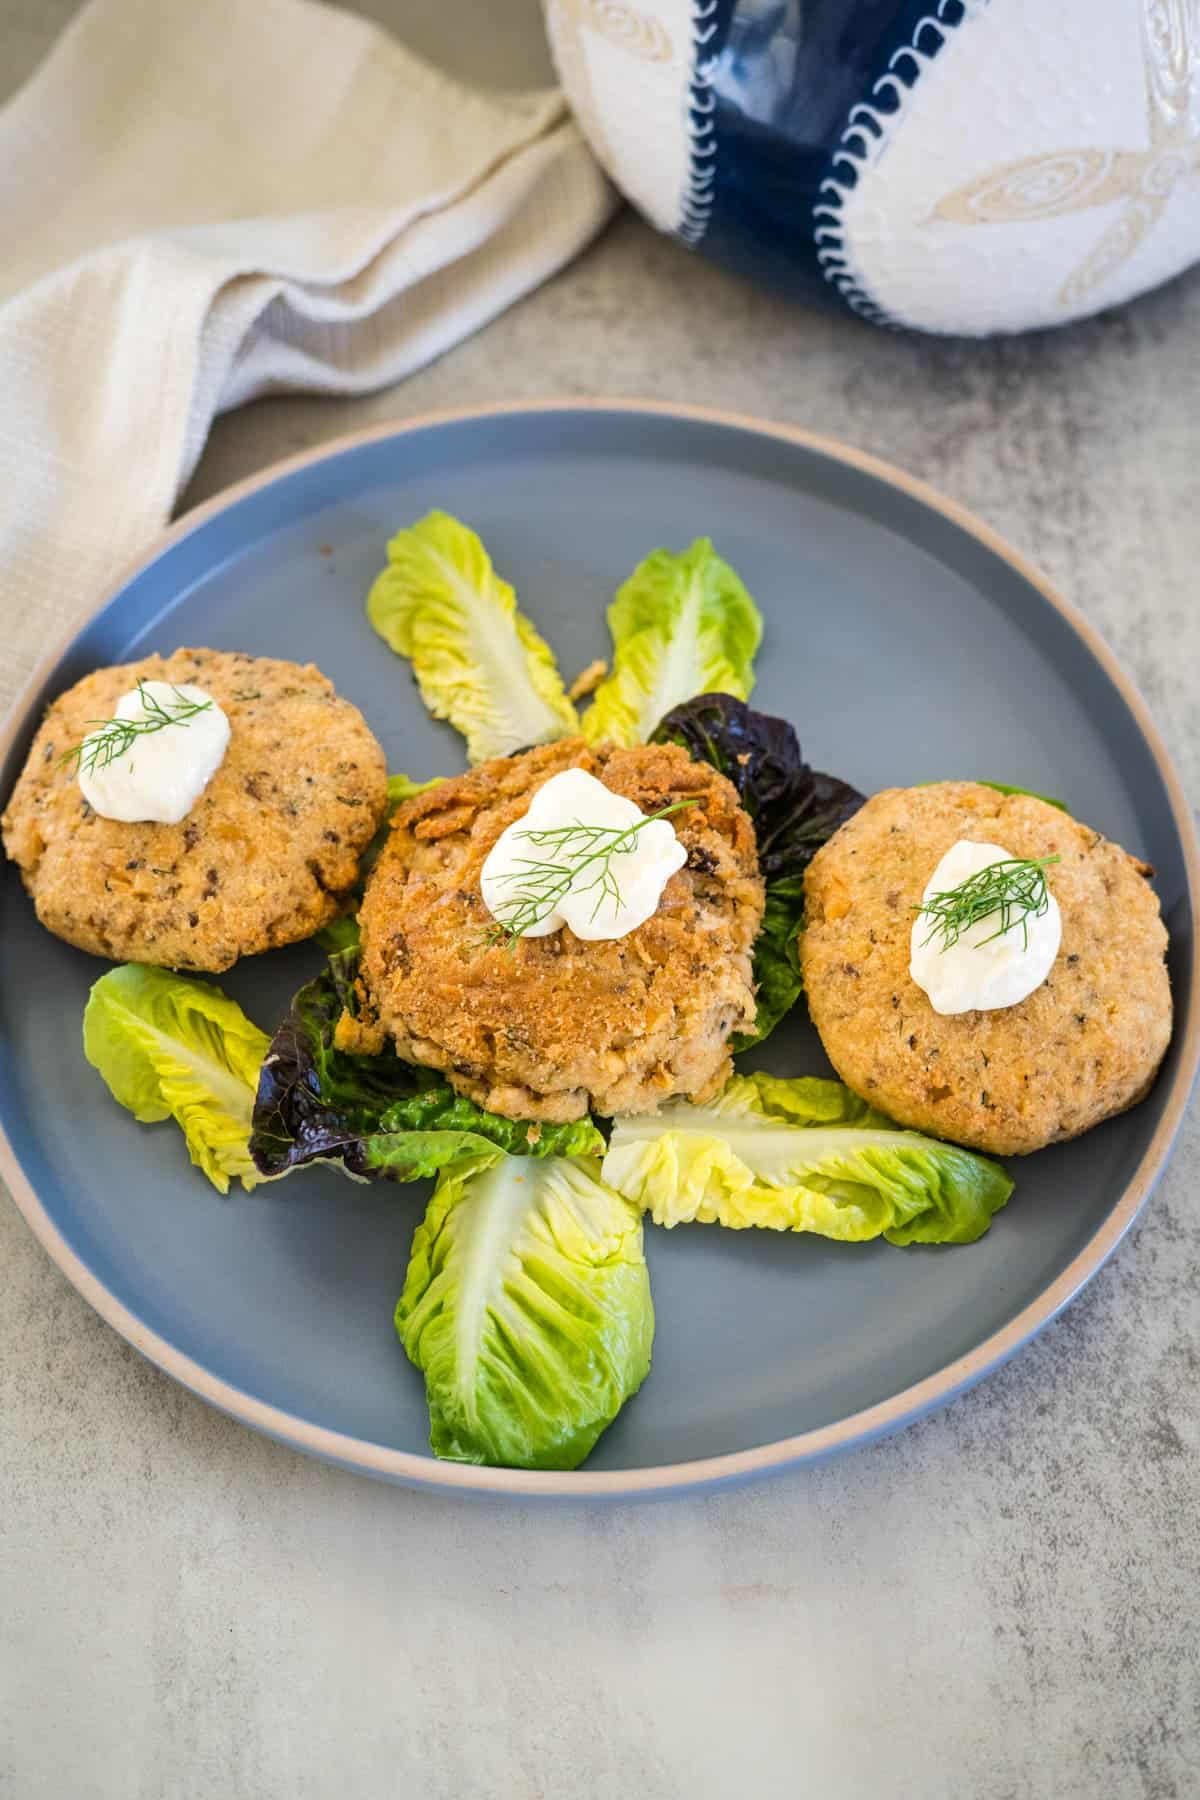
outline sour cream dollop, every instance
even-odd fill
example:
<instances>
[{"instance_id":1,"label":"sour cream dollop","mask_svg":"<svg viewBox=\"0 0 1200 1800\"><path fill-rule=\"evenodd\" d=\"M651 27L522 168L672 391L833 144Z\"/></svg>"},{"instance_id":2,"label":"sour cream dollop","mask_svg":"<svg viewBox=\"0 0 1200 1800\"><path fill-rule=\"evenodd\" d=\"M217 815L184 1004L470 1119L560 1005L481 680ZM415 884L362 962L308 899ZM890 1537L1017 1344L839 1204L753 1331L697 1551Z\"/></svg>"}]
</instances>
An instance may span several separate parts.
<instances>
[{"instance_id":1,"label":"sour cream dollop","mask_svg":"<svg viewBox=\"0 0 1200 1800\"><path fill-rule=\"evenodd\" d=\"M1004 934L997 936L1001 920L997 911L974 923L947 949L930 916L918 912L912 925L910 976L926 993L935 1012L941 1015L955 1015L974 1010L997 1010L1017 1004L1041 985L1050 972L1061 943L1061 915L1053 894L1048 891L1048 908L1040 916L1032 912L1014 920ZM928 904L938 893L946 893L995 863L1012 860L1014 853L996 845L962 840L955 844L938 863L925 890L922 902Z\"/></svg>"},{"instance_id":2,"label":"sour cream dollop","mask_svg":"<svg viewBox=\"0 0 1200 1800\"><path fill-rule=\"evenodd\" d=\"M100 816L124 822L178 823L187 816L225 757L231 729L226 714L207 692L196 685L149 681L120 697L113 717L131 721L150 720L156 716L146 701L155 702L168 713L178 713L181 699L204 708L157 730L138 734L124 753L103 766L87 767L87 750L100 732L94 731L84 740L78 779L84 799Z\"/></svg>"},{"instance_id":3,"label":"sour cream dollop","mask_svg":"<svg viewBox=\"0 0 1200 1800\"><path fill-rule=\"evenodd\" d=\"M549 911L522 930L522 936L543 937L568 925L578 938L591 941L623 938L655 914L670 876L683 866L688 857L670 819L651 819L631 800L612 791L586 771L574 767L551 777L537 790L526 813L503 832L487 856L480 875L483 901L499 924L508 924L525 896L544 892L553 875L535 875L527 865L532 861L555 864L564 870L579 863L590 846L580 835L558 836L573 826L623 832L641 826L612 856L608 867L619 898L596 883L604 868L601 859L579 868L570 887ZM615 840L596 840L596 849ZM549 842L543 833L557 834Z\"/></svg>"}]
</instances>

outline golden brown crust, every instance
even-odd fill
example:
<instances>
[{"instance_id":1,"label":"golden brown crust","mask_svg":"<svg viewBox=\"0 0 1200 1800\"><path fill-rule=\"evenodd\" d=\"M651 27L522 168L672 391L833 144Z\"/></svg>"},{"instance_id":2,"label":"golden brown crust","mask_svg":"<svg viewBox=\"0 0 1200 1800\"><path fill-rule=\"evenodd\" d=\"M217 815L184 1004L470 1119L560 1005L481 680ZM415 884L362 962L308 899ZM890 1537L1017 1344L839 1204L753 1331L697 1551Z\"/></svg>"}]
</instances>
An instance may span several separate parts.
<instances>
[{"instance_id":1,"label":"golden brown crust","mask_svg":"<svg viewBox=\"0 0 1200 1800\"><path fill-rule=\"evenodd\" d=\"M356 879L360 855L387 808L384 753L360 714L314 666L200 649L183 649L170 656L94 671L61 696L47 712L0 824L7 853L17 863L43 925L72 944L101 956L214 972L226 969L242 956L306 938L334 917ZM230 718L231 736L224 760L190 814L176 826L103 819L85 805L74 772L60 761L139 679L198 684L215 698Z\"/></svg>"},{"instance_id":2,"label":"golden brown crust","mask_svg":"<svg viewBox=\"0 0 1200 1800\"><path fill-rule=\"evenodd\" d=\"M807 919L800 952L809 1008L832 1064L850 1087L904 1125L998 1154L1026 1153L1080 1133L1145 1096L1165 1052L1171 1031L1172 1005L1164 958L1167 936L1143 863L1069 816L1030 796L1005 796L975 783L945 783L876 794L813 859L806 881ZM1047 982L1013 1008L940 1017L908 974L913 911L935 865L962 838L995 842L1019 857L1059 856L1048 877L1062 916L1062 946Z\"/></svg>"},{"instance_id":3,"label":"golden brown crust","mask_svg":"<svg viewBox=\"0 0 1200 1800\"><path fill-rule=\"evenodd\" d=\"M727 1038L754 1019L751 952L764 907L753 828L730 783L674 746L592 749L575 739L488 762L413 799L398 809L387 844L371 876L361 913L366 1040L371 1042L371 1009L404 1058L443 1070L461 1092L503 1115L551 1120L651 1111L674 1094L705 1098L719 1090L731 1068ZM584 944L568 929L509 948L482 943L491 920L480 895L481 864L503 830L525 812L536 788L567 767L582 767L650 813L679 798L699 800L672 821L689 854L688 864L670 879L657 914L623 939Z\"/></svg>"}]
</instances>

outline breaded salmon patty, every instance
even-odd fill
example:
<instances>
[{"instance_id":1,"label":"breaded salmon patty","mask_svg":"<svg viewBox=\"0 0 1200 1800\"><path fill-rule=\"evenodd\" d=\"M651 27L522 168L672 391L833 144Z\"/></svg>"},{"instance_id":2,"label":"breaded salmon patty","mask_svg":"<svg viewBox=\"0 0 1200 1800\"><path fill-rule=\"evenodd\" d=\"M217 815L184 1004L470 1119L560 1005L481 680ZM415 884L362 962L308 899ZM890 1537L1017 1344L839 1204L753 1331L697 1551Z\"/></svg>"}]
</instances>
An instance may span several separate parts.
<instances>
[{"instance_id":1,"label":"breaded salmon patty","mask_svg":"<svg viewBox=\"0 0 1200 1800\"><path fill-rule=\"evenodd\" d=\"M650 1111L672 1096L710 1097L730 1074L729 1036L755 1017L751 953L764 908L753 827L729 781L676 746L592 750L576 738L484 764L403 804L370 879L359 917L362 934L361 987L366 1028L344 1017L338 1042L377 1049L389 1035L403 1058L442 1070L459 1090L489 1109L511 1117L563 1121L594 1111L603 1116ZM672 818L689 860L667 883L657 912L622 939L583 942L568 928L509 947L484 942L491 921L480 892L482 863L504 829L524 815L535 792L551 775L580 767L649 814L682 798L698 801Z\"/></svg>"},{"instance_id":2,"label":"breaded salmon patty","mask_svg":"<svg viewBox=\"0 0 1200 1800\"><path fill-rule=\"evenodd\" d=\"M17 863L43 925L68 942L101 956L211 972L227 970L239 957L306 938L336 915L358 872L360 856L387 809L384 753L362 717L315 667L199 648L91 673L53 703L42 723L0 825L7 854ZM139 680L193 685L211 695L228 717L231 731L224 759L192 809L178 824L129 823L100 816L85 802L73 769L62 760Z\"/></svg>"},{"instance_id":3,"label":"breaded salmon patty","mask_svg":"<svg viewBox=\"0 0 1200 1800\"><path fill-rule=\"evenodd\" d=\"M1151 1085L1171 1034L1172 1004L1164 958L1167 936L1147 868L1115 844L1045 802L968 783L946 783L878 793L818 853L807 872L802 967L810 1012L834 1068L853 1089L900 1123L997 1155L1024 1153L1076 1135L1141 1099ZM960 839L998 844L1017 858L1060 858L1045 874L1061 914L1062 944L1046 981L1014 1006L941 1017L909 975L911 928L926 885L943 855Z\"/></svg>"}]
</instances>

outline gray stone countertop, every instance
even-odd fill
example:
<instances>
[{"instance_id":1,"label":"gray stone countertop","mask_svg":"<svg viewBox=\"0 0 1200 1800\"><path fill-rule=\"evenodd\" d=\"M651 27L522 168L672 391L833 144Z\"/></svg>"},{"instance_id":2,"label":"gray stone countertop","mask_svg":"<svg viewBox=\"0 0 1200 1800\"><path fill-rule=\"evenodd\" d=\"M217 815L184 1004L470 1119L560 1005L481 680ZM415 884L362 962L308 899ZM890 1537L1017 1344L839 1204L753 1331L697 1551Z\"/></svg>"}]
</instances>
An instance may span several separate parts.
<instances>
[{"instance_id":1,"label":"gray stone countertop","mask_svg":"<svg viewBox=\"0 0 1200 1800\"><path fill-rule=\"evenodd\" d=\"M753 1488L655 1505L534 1507L468 1502L384 1487L308 1461L210 1410L143 1361L97 1318L52 1267L10 1205L0 1205L0 1794L13 1800L362 1800L388 1792L435 1800L676 1800L879 1800L1181 1800L1200 1793L1200 1385L1197 1190L1200 1132L1193 1112L1165 1180L1115 1257L1066 1315L1004 1369L936 1416L876 1447ZM794 422L890 458L970 507L1036 562L1098 625L1142 687L1193 794L1200 792L1200 272L1118 312L1055 335L978 345L907 339L791 308L688 256L626 214L567 272L432 368L369 401L277 399L221 420L186 500L194 503L274 459L375 420L522 396L606 394L698 401ZM452 28L464 72L538 81L545 73L532 0L438 8L424 0L375 0L373 14L434 53ZM74 9L68 0L0 0L0 83L14 85ZM502 49L484 60L469 18L492 20Z\"/></svg>"}]
</instances>

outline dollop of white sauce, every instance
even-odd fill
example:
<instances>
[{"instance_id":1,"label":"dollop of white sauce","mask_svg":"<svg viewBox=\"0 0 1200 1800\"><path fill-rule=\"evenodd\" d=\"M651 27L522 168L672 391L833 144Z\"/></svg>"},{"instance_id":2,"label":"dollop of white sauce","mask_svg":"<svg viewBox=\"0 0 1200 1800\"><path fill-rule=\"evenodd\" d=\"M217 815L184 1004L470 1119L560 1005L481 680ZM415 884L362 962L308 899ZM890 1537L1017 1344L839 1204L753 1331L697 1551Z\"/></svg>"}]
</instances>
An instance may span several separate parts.
<instances>
[{"instance_id":1,"label":"dollop of white sauce","mask_svg":"<svg viewBox=\"0 0 1200 1800\"><path fill-rule=\"evenodd\" d=\"M85 740L77 779L84 798L100 816L124 822L179 823L187 816L224 759L230 735L229 719L211 695L196 685L148 681L120 697L113 716L133 722L153 717L144 700L154 700L169 712L178 710L180 698L205 707L183 720L137 736L125 752L104 766L86 767L88 746L99 734L92 731Z\"/></svg>"},{"instance_id":2,"label":"dollop of white sauce","mask_svg":"<svg viewBox=\"0 0 1200 1800\"><path fill-rule=\"evenodd\" d=\"M968 928L951 947L943 948L943 939L929 915L918 912L912 925L910 976L926 993L935 1012L946 1017L974 1010L997 1010L1017 1004L1041 985L1050 972L1061 943L1061 914L1053 894L1048 891L1047 911L1014 919L1007 931L998 936L1001 915L995 911ZM1014 853L994 844L961 840L939 861L924 892L924 903L956 887L994 863L1012 860Z\"/></svg>"},{"instance_id":3,"label":"dollop of white sauce","mask_svg":"<svg viewBox=\"0 0 1200 1800\"><path fill-rule=\"evenodd\" d=\"M542 880L531 884L530 860L565 868L579 861L587 846L578 837L553 843L531 840L530 833L556 832L577 825L626 831L648 818L634 802L612 791L585 770L574 768L553 775L536 791L527 812L503 832L487 856L480 875L483 901L499 924L508 923L522 896L543 886ZM623 938L656 913L669 878L686 863L687 853L669 818L647 822L613 854L609 868L620 899L595 884L604 867L599 860L578 871L571 886L551 910L524 931L522 936L543 937L567 925L581 939L591 941Z\"/></svg>"}]
</instances>

